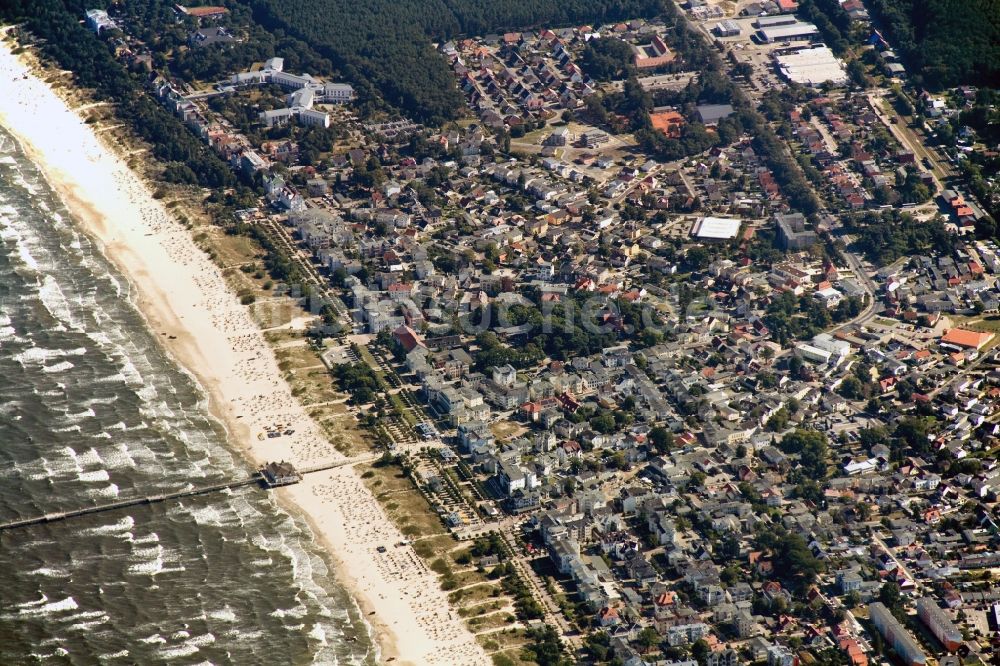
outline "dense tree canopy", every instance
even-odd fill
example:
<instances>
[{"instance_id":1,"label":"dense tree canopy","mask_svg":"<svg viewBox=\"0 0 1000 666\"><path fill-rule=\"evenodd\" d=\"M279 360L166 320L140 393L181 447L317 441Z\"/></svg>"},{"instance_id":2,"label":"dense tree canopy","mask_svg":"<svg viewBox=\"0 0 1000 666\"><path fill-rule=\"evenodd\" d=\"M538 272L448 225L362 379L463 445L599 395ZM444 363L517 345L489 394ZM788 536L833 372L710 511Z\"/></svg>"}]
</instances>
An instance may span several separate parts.
<instances>
[{"instance_id":1,"label":"dense tree canopy","mask_svg":"<svg viewBox=\"0 0 1000 666\"><path fill-rule=\"evenodd\" d=\"M931 87L942 87L963 84L989 85L995 87L1000 83L1000 8L995 0L875 0L870 6L886 28L892 45L901 52L915 81Z\"/></svg>"},{"instance_id":2,"label":"dense tree canopy","mask_svg":"<svg viewBox=\"0 0 1000 666\"><path fill-rule=\"evenodd\" d=\"M849 227L856 232L857 247L869 260L878 265L888 265L900 257L926 253L934 253L951 254L954 249L954 238L945 228L940 218L929 221L918 220L908 213L894 209L881 212L870 212L849 221Z\"/></svg>"},{"instance_id":3,"label":"dense tree canopy","mask_svg":"<svg viewBox=\"0 0 1000 666\"><path fill-rule=\"evenodd\" d=\"M452 118L464 104L445 60L433 52L430 39L442 40L465 34L471 35L543 25L569 25L586 22L598 23L620 19L653 16L660 10L660 0L519 0L500 3L481 0L372 0L362 3L345 0L244 0L253 8L255 17L269 29L284 31L296 38L308 41L320 54L329 59L356 85L362 97L374 98L376 89L387 102L419 120L438 121Z\"/></svg>"},{"instance_id":4,"label":"dense tree canopy","mask_svg":"<svg viewBox=\"0 0 1000 666\"><path fill-rule=\"evenodd\" d=\"M631 47L623 41L614 37L603 37L590 40L584 48L581 60L581 67L588 76L600 81L614 80L623 78L633 70L632 63L633 52Z\"/></svg>"}]
</instances>

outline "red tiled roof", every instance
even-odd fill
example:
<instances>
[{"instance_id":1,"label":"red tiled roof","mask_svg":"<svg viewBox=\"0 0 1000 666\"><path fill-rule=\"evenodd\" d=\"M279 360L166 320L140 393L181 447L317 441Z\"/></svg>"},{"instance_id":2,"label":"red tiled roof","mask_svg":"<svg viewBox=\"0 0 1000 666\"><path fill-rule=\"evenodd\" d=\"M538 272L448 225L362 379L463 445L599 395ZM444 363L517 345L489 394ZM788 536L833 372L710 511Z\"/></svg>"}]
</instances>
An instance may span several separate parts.
<instances>
[{"instance_id":1,"label":"red tiled roof","mask_svg":"<svg viewBox=\"0 0 1000 666\"><path fill-rule=\"evenodd\" d=\"M959 328L952 328L941 339L942 342L968 348L980 349L994 337L993 333L975 331Z\"/></svg>"}]
</instances>

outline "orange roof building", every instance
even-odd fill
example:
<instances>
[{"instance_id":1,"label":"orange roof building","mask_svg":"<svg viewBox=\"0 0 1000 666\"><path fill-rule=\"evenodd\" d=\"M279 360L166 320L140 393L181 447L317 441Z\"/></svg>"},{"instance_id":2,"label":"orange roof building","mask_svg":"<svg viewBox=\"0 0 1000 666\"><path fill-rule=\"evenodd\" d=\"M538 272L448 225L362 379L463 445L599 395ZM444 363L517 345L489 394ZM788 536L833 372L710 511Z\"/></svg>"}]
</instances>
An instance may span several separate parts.
<instances>
[{"instance_id":1,"label":"orange roof building","mask_svg":"<svg viewBox=\"0 0 1000 666\"><path fill-rule=\"evenodd\" d=\"M654 129L661 132L671 138L680 138L680 130L685 121L684 117L679 113L675 111L654 111L649 114L651 123Z\"/></svg>"},{"instance_id":2,"label":"orange roof building","mask_svg":"<svg viewBox=\"0 0 1000 666\"><path fill-rule=\"evenodd\" d=\"M978 350L990 342L994 337L993 333L975 331L959 328L954 328L949 330L941 339L942 343L970 349L974 349Z\"/></svg>"},{"instance_id":3,"label":"orange roof building","mask_svg":"<svg viewBox=\"0 0 1000 666\"><path fill-rule=\"evenodd\" d=\"M224 15L229 11L227 8L219 6L205 6L185 7L181 5L176 5L177 9L183 13L198 18L204 18Z\"/></svg>"}]
</instances>

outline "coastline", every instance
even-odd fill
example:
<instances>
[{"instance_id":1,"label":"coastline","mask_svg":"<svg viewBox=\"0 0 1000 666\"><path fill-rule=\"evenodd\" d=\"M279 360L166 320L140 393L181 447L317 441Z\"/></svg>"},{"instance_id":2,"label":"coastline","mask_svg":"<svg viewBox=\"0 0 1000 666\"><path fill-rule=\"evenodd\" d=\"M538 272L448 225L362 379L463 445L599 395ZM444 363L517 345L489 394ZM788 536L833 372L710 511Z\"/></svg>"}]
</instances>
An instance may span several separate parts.
<instances>
[{"instance_id":1,"label":"coastline","mask_svg":"<svg viewBox=\"0 0 1000 666\"><path fill-rule=\"evenodd\" d=\"M71 211L83 230L98 242L102 251L130 281L130 298L176 362L195 377L207 395L210 411L225 427L230 445L255 465L271 460L287 459L300 468L344 459L294 396L282 376L273 350L248 312L228 286L221 271L197 245L190 232L175 220L142 180L49 85L35 75L23 58L14 55L6 34L0 48L0 80L4 81L5 95L0 98L0 123L17 137L24 150L43 172L47 181ZM387 516L352 465L307 476L301 484L273 491L281 506L304 518L335 565L334 576L361 608L379 653L374 659L399 663L488 663L488 659L464 624L451 613L436 576L424 568L410 546L394 548L404 537ZM262 434L277 424L295 431L276 444ZM393 548L389 558L379 557L379 546Z\"/></svg>"}]
</instances>

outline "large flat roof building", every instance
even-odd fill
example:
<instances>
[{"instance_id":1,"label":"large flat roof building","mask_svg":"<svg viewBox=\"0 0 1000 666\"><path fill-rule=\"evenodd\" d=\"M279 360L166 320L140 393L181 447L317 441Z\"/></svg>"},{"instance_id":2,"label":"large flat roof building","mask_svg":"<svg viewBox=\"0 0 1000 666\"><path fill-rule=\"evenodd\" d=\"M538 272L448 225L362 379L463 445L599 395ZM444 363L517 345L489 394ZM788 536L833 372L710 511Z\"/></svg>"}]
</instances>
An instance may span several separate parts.
<instances>
[{"instance_id":1,"label":"large flat roof building","mask_svg":"<svg viewBox=\"0 0 1000 666\"><path fill-rule=\"evenodd\" d=\"M741 32L740 24L733 20L730 19L719 22L712 30L720 37L730 37L739 36Z\"/></svg>"},{"instance_id":2,"label":"large flat roof building","mask_svg":"<svg viewBox=\"0 0 1000 666\"><path fill-rule=\"evenodd\" d=\"M775 60L782 75L791 82L812 87L828 82L837 85L843 85L847 83L849 77L840 61L827 46L821 45L799 50L794 53L776 56Z\"/></svg>"},{"instance_id":3,"label":"large flat roof building","mask_svg":"<svg viewBox=\"0 0 1000 666\"><path fill-rule=\"evenodd\" d=\"M766 27L761 28L755 33L760 41L764 43L770 43L786 41L807 40L819 36L819 32L817 28L814 24L802 22L796 22L791 24Z\"/></svg>"},{"instance_id":4,"label":"large flat roof building","mask_svg":"<svg viewBox=\"0 0 1000 666\"><path fill-rule=\"evenodd\" d=\"M696 112L699 119L704 125L709 126L717 125L720 120L733 114L734 110L733 106L729 104L707 104L705 105L700 105L696 107Z\"/></svg>"},{"instance_id":5,"label":"large flat roof building","mask_svg":"<svg viewBox=\"0 0 1000 666\"><path fill-rule=\"evenodd\" d=\"M697 221L692 231L694 236L700 240L711 241L722 241L734 239L738 235L742 222L740 219L712 217L704 217Z\"/></svg>"},{"instance_id":6,"label":"large flat roof building","mask_svg":"<svg viewBox=\"0 0 1000 666\"><path fill-rule=\"evenodd\" d=\"M766 28L784 25L788 25L798 23L798 19L795 16L781 15L775 16L761 16L754 22L756 27L761 28Z\"/></svg>"}]
</instances>

